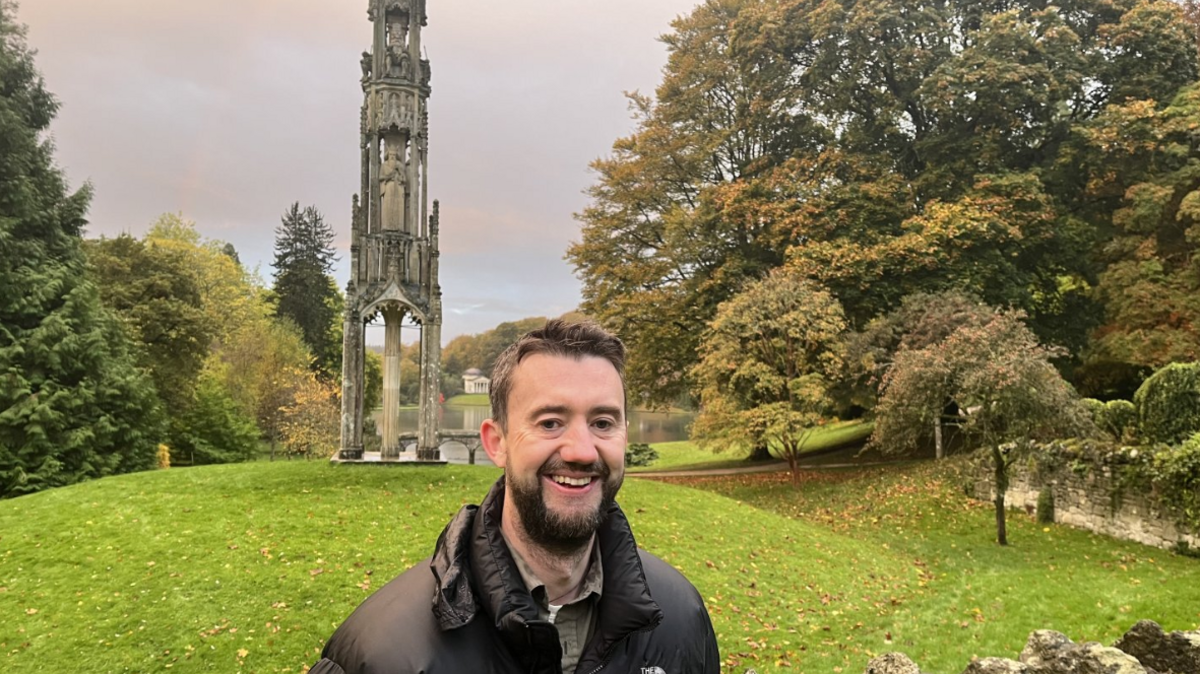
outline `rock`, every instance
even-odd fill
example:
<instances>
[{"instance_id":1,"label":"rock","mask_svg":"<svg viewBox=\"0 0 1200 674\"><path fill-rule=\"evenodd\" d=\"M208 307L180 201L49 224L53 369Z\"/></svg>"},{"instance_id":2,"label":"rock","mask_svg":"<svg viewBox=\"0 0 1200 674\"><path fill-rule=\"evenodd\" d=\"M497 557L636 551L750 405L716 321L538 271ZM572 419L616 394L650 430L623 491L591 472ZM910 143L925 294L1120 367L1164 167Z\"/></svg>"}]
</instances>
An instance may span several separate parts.
<instances>
[{"instance_id":1,"label":"rock","mask_svg":"<svg viewBox=\"0 0 1200 674\"><path fill-rule=\"evenodd\" d=\"M918 666L903 653L894 652L881 655L871 660L863 674L921 674Z\"/></svg>"},{"instance_id":2,"label":"rock","mask_svg":"<svg viewBox=\"0 0 1200 674\"><path fill-rule=\"evenodd\" d=\"M1020 662L1008 659L995 657L989 657L973 661L962 674L1029 674L1030 670L1028 666Z\"/></svg>"},{"instance_id":3,"label":"rock","mask_svg":"<svg viewBox=\"0 0 1200 674\"><path fill-rule=\"evenodd\" d=\"M1040 630L1032 633L1019 659L1027 666L1029 674L1152 674L1134 657L1120 650L1092 642L1077 645L1063 634L1049 630Z\"/></svg>"},{"instance_id":4,"label":"rock","mask_svg":"<svg viewBox=\"0 0 1200 674\"><path fill-rule=\"evenodd\" d=\"M1166 634L1158 623L1148 620L1141 620L1130 629L1114 646L1136 658L1145 666L1166 674L1191 674L1200 673L1200 630L1184 632L1177 631Z\"/></svg>"},{"instance_id":5,"label":"rock","mask_svg":"<svg viewBox=\"0 0 1200 674\"><path fill-rule=\"evenodd\" d=\"M1021 662L1034 667L1040 667L1051 661L1056 660L1063 649L1075 644L1064 634L1051 630L1038 630L1031 633L1026 645L1018 658Z\"/></svg>"}]
</instances>

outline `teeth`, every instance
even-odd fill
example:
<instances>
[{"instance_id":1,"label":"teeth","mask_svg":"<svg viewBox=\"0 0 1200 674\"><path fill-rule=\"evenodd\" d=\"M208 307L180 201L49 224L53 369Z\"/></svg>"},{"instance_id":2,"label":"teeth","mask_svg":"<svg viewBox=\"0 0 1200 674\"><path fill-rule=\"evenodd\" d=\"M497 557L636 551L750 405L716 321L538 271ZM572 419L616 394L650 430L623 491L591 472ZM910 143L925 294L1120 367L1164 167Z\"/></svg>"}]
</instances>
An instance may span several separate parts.
<instances>
[{"instance_id":1,"label":"teeth","mask_svg":"<svg viewBox=\"0 0 1200 674\"><path fill-rule=\"evenodd\" d=\"M591 481L591 477L576 478L554 475L556 476L552 476L552 480L560 484L580 487L588 485Z\"/></svg>"}]
</instances>

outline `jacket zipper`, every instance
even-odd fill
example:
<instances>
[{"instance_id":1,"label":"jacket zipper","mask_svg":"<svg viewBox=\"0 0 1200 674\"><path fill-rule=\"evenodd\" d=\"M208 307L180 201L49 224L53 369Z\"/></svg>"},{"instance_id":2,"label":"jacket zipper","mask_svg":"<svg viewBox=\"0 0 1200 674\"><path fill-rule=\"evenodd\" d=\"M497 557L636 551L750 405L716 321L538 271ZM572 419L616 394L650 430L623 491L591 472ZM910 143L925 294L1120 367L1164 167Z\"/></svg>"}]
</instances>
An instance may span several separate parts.
<instances>
[{"instance_id":1,"label":"jacket zipper","mask_svg":"<svg viewBox=\"0 0 1200 674\"><path fill-rule=\"evenodd\" d=\"M618 648L633 635L642 632L648 632L653 630L657 625L646 628L636 630L627 634L619 641L611 647L597 667L587 673L589 674L596 674L606 667Z\"/></svg>"}]
</instances>

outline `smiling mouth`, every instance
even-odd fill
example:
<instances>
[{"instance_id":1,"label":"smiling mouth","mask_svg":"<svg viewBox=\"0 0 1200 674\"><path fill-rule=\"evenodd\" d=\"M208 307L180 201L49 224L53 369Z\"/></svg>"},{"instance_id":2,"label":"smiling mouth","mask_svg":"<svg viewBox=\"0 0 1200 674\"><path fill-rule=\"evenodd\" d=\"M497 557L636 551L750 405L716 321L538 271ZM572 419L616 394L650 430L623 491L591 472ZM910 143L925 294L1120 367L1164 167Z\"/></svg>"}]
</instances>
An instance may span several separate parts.
<instances>
[{"instance_id":1,"label":"smiling mouth","mask_svg":"<svg viewBox=\"0 0 1200 674\"><path fill-rule=\"evenodd\" d=\"M570 477L558 475L549 476L552 481L558 484L570 487L584 487L590 484L593 479L592 477Z\"/></svg>"}]
</instances>

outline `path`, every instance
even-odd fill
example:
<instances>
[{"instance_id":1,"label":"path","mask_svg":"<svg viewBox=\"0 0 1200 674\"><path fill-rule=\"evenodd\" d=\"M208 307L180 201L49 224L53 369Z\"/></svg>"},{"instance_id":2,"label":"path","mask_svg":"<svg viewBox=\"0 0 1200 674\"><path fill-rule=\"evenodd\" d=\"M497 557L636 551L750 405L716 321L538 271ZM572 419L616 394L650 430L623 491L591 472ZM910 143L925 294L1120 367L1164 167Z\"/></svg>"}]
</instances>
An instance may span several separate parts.
<instances>
[{"instance_id":1,"label":"path","mask_svg":"<svg viewBox=\"0 0 1200 674\"><path fill-rule=\"evenodd\" d=\"M800 465L803 470L818 470L856 468L896 464L909 462L912 458L898 459L886 459L876 450L863 450L864 443L859 441L806 454L800 461ZM782 459L764 462L749 463L741 466L702 469L626 472L626 476L654 478L725 476L784 471L788 470L788 463Z\"/></svg>"}]
</instances>

